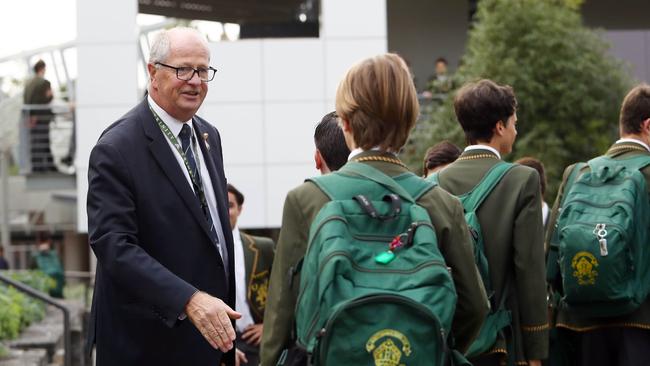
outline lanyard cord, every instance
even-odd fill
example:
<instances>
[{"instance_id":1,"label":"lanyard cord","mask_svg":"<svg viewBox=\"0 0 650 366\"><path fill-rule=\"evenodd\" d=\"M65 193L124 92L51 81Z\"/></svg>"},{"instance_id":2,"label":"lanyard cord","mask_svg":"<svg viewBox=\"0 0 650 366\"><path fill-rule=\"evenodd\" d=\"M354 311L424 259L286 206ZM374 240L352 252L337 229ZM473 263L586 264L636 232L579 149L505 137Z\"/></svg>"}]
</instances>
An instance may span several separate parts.
<instances>
[{"instance_id":1,"label":"lanyard cord","mask_svg":"<svg viewBox=\"0 0 650 366\"><path fill-rule=\"evenodd\" d=\"M196 190L202 206L207 207L207 200L206 200L200 176L196 176L190 167L187 157L183 151L182 146L166 124L161 119L149 104L149 107L159 127L163 133L170 141L180 155L189 174L191 180ZM196 158L195 141L194 133L192 131L191 138L191 145L190 147L194 153L197 170L200 175L200 168L199 159Z\"/></svg>"}]
</instances>

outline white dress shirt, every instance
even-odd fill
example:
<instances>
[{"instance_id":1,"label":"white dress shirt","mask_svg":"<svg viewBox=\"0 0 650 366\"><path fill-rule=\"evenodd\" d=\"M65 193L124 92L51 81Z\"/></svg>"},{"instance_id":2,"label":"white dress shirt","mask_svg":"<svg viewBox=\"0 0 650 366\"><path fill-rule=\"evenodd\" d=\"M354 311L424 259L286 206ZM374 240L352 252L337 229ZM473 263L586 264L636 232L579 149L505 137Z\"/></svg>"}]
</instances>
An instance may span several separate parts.
<instances>
[{"instance_id":1,"label":"white dress shirt","mask_svg":"<svg viewBox=\"0 0 650 366\"><path fill-rule=\"evenodd\" d=\"M476 144L478 145L470 145L465 148L464 151L481 150L487 150L492 152L497 155L498 158L501 159L501 156L498 150L490 146L481 144Z\"/></svg>"},{"instance_id":2,"label":"white dress shirt","mask_svg":"<svg viewBox=\"0 0 650 366\"><path fill-rule=\"evenodd\" d=\"M236 295L236 311L243 315L241 318L236 320L236 327L238 332L242 332L250 325L254 324L254 320L247 301L247 295L246 270L243 243L239 229L235 227L232 232L233 236L234 252Z\"/></svg>"}]
</instances>

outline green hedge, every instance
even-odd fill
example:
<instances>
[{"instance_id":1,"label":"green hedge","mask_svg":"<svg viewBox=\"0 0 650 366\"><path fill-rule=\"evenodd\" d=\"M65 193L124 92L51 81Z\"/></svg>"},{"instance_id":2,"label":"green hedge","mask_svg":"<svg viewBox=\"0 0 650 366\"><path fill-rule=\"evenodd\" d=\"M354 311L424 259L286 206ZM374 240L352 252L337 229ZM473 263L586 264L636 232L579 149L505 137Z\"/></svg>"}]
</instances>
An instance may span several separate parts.
<instances>
[{"instance_id":1,"label":"green hedge","mask_svg":"<svg viewBox=\"0 0 650 366\"><path fill-rule=\"evenodd\" d=\"M33 299L27 296L10 286L0 284L0 340L4 340L16 338L24 328L34 322L42 320L45 314L45 304L38 300ZM54 286L54 281L42 272L38 271L23 271L19 272L3 272L15 280L24 283L37 290L46 293ZM0 347L0 356L3 352L2 346Z\"/></svg>"}]
</instances>

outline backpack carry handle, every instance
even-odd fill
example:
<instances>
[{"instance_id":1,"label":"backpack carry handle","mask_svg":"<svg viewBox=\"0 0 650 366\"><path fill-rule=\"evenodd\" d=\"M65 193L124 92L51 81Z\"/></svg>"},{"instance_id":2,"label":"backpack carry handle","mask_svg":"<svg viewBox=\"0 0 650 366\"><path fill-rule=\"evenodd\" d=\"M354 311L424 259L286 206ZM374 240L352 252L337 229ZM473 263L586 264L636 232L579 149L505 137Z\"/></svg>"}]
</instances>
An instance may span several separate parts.
<instances>
[{"instance_id":1,"label":"backpack carry handle","mask_svg":"<svg viewBox=\"0 0 650 366\"><path fill-rule=\"evenodd\" d=\"M353 161L350 161L341 168L339 172L363 177L373 181L383 186L401 197L409 203L415 203L415 198L403 188L393 179L381 171L372 167L369 165Z\"/></svg>"},{"instance_id":2,"label":"backpack carry handle","mask_svg":"<svg viewBox=\"0 0 650 366\"><path fill-rule=\"evenodd\" d=\"M383 221L392 219L398 216L401 212L402 201L397 194L389 194L383 197L383 201L389 202L391 206L390 212L385 215L381 215L371 202L366 196L362 195L358 195L353 198L366 213L367 214L374 219L378 219Z\"/></svg>"}]
</instances>

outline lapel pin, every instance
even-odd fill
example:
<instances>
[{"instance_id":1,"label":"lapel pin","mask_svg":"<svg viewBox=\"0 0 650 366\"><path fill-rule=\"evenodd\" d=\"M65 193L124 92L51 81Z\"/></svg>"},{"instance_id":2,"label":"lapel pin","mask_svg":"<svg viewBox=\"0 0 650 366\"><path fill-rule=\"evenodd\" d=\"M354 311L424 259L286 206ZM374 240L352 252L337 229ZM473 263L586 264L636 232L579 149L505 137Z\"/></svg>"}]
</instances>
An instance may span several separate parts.
<instances>
[{"instance_id":1,"label":"lapel pin","mask_svg":"<svg viewBox=\"0 0 650 366\"><path fill-rule=\"evenodd\" d=\"M204 143L207 149L210 150L210 146L208 142L209 133L208 135L208 133L204 133L202 134L204 141Z\"/></svg>"}]
</instances>

